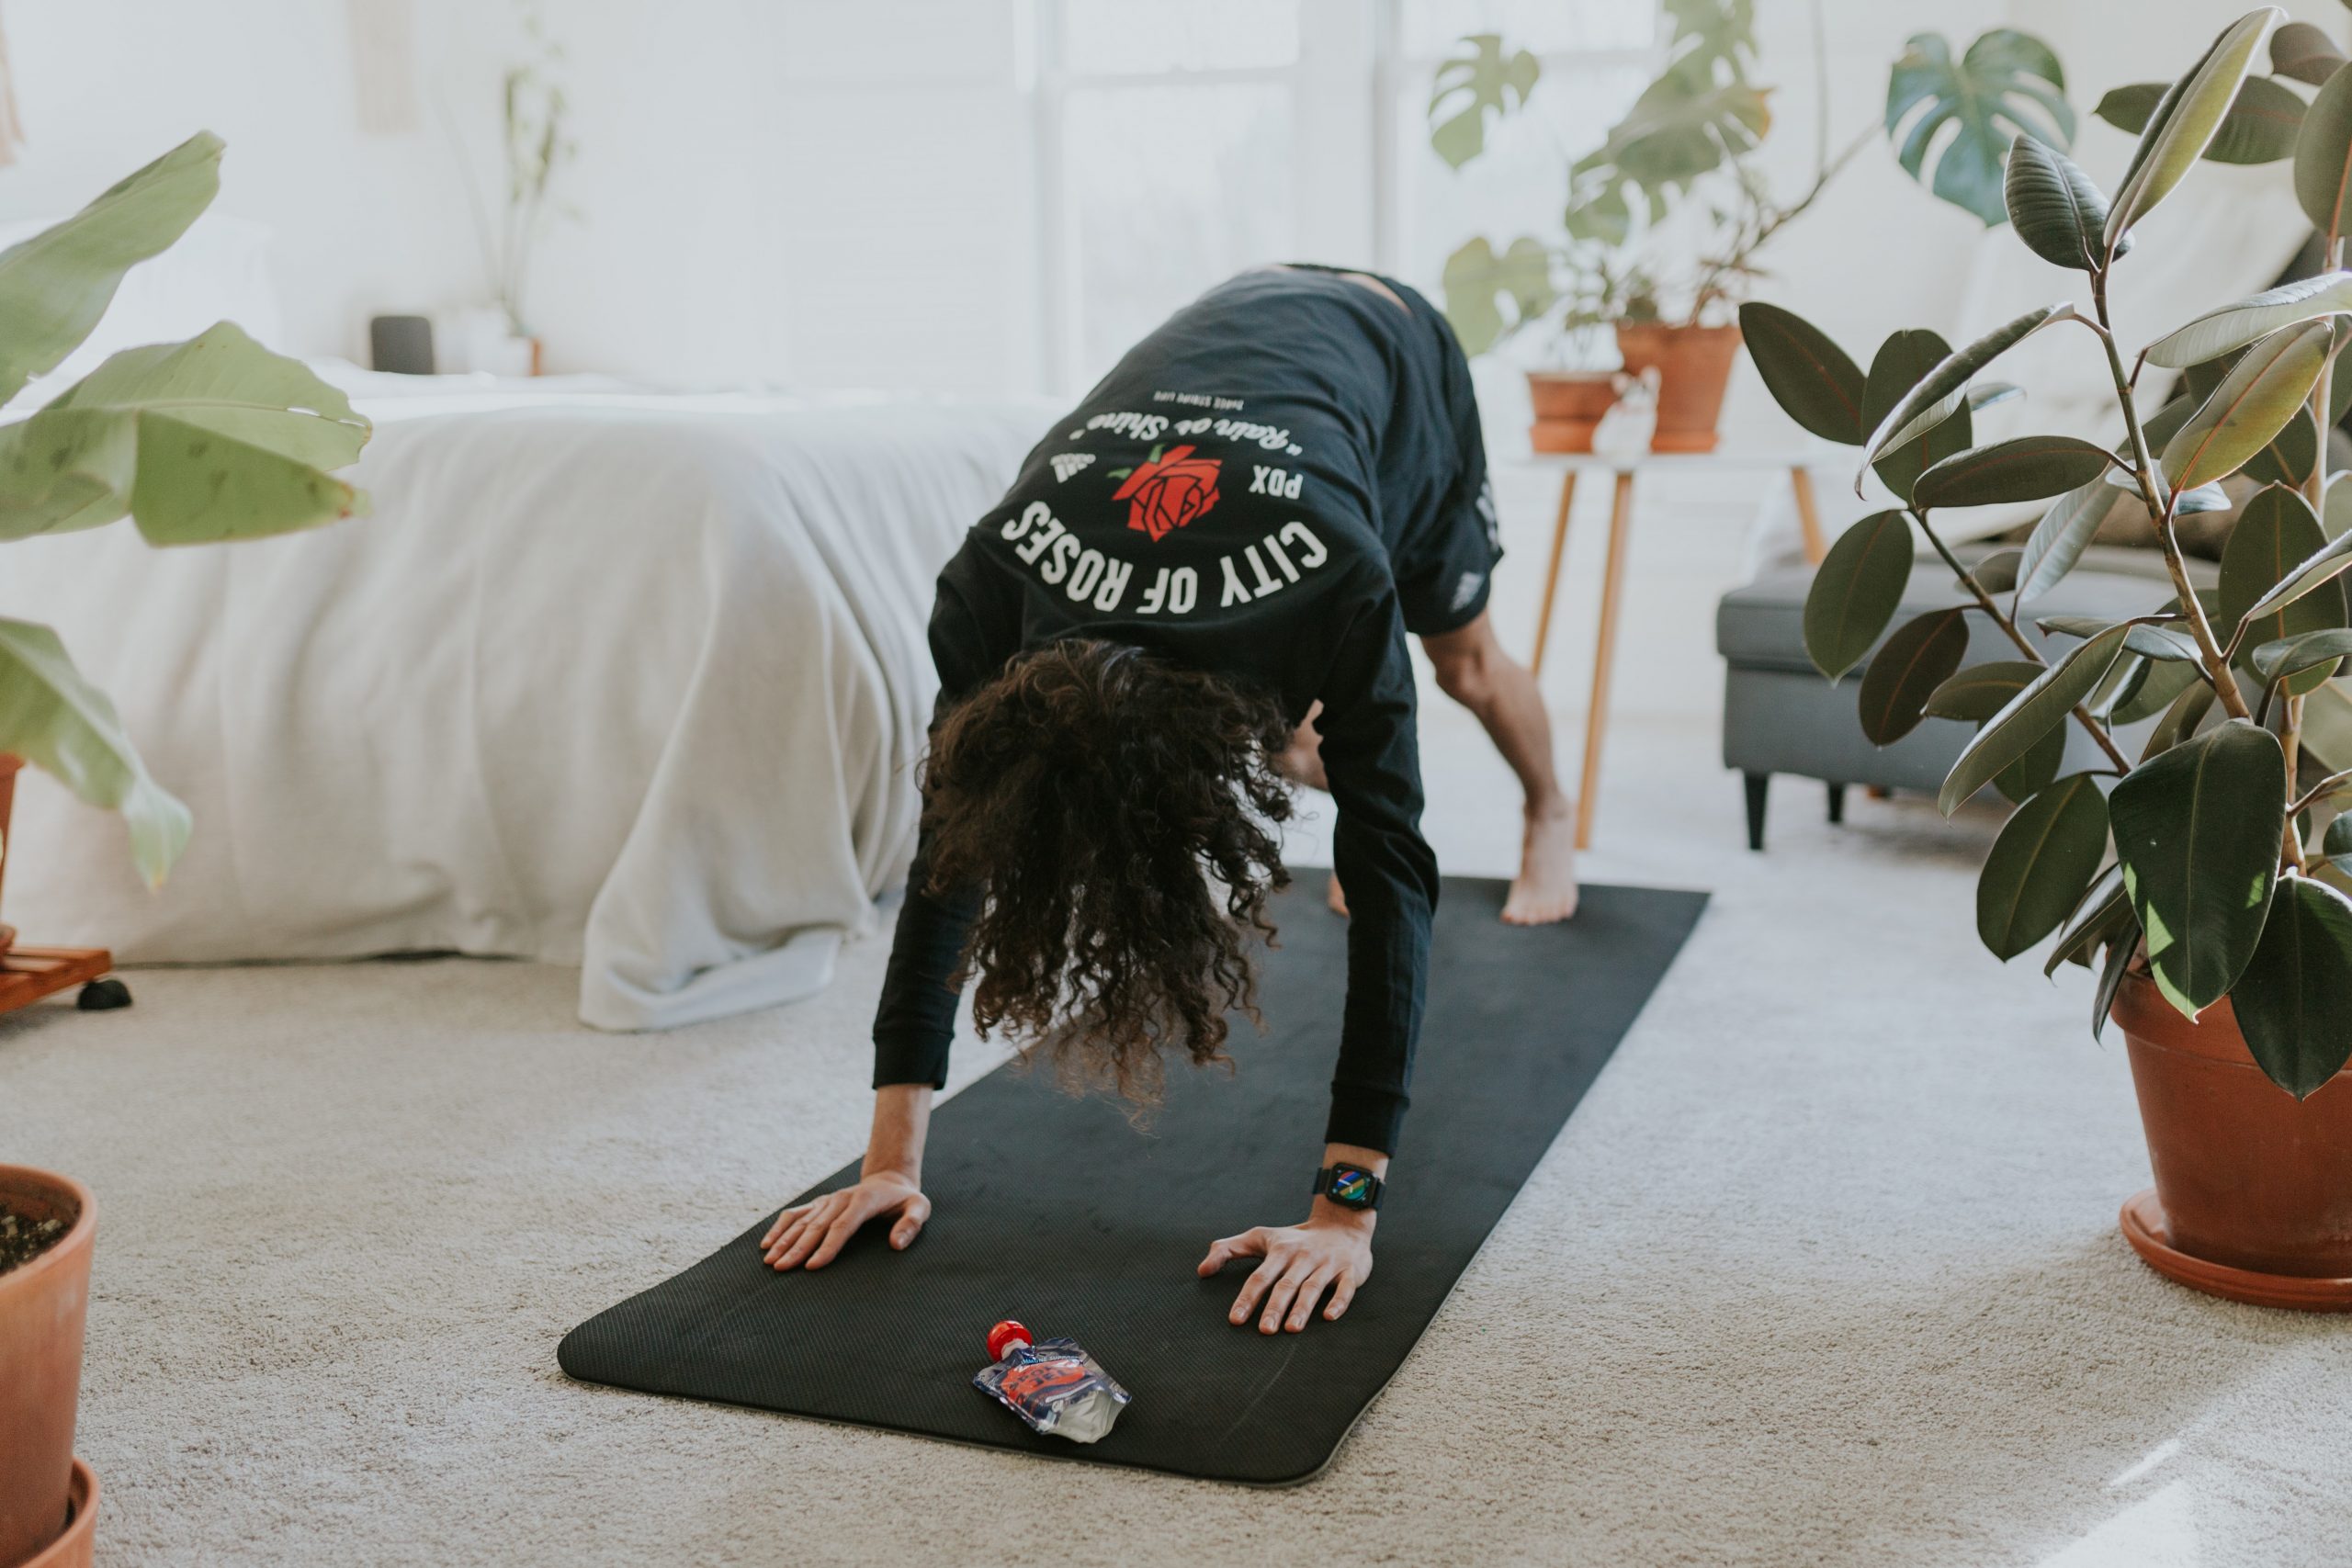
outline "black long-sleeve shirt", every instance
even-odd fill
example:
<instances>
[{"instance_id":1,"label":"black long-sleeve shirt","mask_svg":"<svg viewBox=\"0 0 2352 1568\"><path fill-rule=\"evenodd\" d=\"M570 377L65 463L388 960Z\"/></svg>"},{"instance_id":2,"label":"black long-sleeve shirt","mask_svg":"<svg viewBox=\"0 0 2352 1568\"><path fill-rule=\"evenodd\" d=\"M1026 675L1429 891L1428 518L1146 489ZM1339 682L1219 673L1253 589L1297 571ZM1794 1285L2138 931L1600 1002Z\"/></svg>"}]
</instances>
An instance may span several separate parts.
<instances>
[{"instance_id":1,"label":"black long-sleeve shirt","mask_svg":"<svg viewBox=\"0 0 2352 1568\"><path fill-rule=\"evenodd\" d=\"M1327 1139L1393 1152L1406 1105L1423 1001L1438 868L1421 835L1414 682L1398 582L1421 539L1483 483L1483 468L1462 455L1465 373L1442 318L1408 289L1408 309L1325 272L1259 272L1220 286L1145 340L1031 453L1007 497L977 524L940 576L929 641L941 679L940 714L997 674L1011 656L1068 637L1116 640L1275 693L1295 724L1320 699L1321 757L1337 808L1334 864L1350 903L1349 973ZM976 909L973 894L932 895L926 842L918 847L875 1028L876 1085L944 1082L957 998L949 986Z\"/></svg>"}]
</instances>

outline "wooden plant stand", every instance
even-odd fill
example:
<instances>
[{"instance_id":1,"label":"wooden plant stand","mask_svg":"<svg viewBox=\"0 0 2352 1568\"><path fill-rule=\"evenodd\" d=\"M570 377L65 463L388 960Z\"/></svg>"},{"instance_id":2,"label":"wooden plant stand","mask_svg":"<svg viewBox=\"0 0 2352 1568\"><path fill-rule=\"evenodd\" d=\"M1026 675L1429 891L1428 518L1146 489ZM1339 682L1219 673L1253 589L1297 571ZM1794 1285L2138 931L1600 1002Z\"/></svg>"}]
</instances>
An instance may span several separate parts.
<instances>
[{"instance_id":1,"label":"wooden plant stand","mask_svg":"<svg viewBox=\"0 0 2352 1568\"><path fill-rule=\"evenodd\" d=\"M69 988L102 979L112 967L111 953L106 949L39 948L17 945L14 929L0 924L0 1013L12 1011ZM6 861L14 846L10 834L15 781L22 766L21 758L0 754L0 877L5 877ZM117 1000L100 1002L101 1007L123 1005ZM116 987L118 997L128 998Z\"/></svg>"}]
</instances>

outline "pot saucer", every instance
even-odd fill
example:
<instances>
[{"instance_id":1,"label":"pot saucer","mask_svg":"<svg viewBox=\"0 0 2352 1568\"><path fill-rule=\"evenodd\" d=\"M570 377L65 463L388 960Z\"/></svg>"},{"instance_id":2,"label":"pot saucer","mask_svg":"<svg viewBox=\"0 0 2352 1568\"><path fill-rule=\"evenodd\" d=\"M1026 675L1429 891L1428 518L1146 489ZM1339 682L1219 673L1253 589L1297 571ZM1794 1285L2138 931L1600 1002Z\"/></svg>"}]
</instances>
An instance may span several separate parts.
<instances>
[{"instance_id":1,"label":"pot saucer","mask_svg":"<svg viewBox=\"0 0 2352 1568\"><path fill-rule=\"evenodd\" d=\"M2352 1278L2303 1277L2246 1269L2198 1258L2176 1248L2170 1242L2165 1216L2153 1187L2135 1195L2121 1205L2120 1226L2127 1240L2150 1268L2170 1279L2207 1293L2253 1304L2309 1312L2352 1312Z\"/></svg>"}]
</instances>

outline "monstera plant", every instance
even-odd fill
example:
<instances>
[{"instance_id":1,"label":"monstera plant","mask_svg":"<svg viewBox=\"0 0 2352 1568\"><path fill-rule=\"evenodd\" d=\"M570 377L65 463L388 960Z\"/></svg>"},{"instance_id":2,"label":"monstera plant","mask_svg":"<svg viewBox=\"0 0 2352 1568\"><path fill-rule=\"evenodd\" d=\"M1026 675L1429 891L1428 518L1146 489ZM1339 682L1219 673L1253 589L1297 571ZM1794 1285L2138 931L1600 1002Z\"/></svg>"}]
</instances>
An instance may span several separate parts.
<instances>
[{"instance_id":1,"label":"monstera plant","mask_svg":"<svg viewBox=\"0 0 2352 1568\"><path fill-rule=\"evenodd\" d=\"M1780 404L1809 432L1855 447L1899 502L1842 535L1818 571L1804 616L1807 651L1833 681L1866 660L1859 700L1869 738L1885 745L1932 716L1975 724L1939 795L1947 814L1995 784L2020 802L1991 845L1977 890L1979 936L2005 962L2055 934L2045 973L2070 960L2098 966L2092 1027L2124 1021L2167 1222L2125 1223L2143 1252L2180 1279L2224 1262L2265 1280L2326 1276L2352 1305L2352 1253L2337 1217L2352 1196L2352 1089L2335 1083L2352 1052L2352 818L2335 814L2352 794L2340 664L2352 651L2344 575L2352 566L2352 532L2331 533L2322 431L2342 408L2352 369L2336 363L2352 333L2352 272L2341 269L2352 198L2352 72L2334 70L2295 127L2294 186L2330 265L2321 275L2214 308L2141 343L2109 314L2109 278L2130 261L2133 229L2229 134L2263 42L2284 14L2268 6L2238 19L2154 103L2112 194L2044 141L2015 137L2003 171L2007 211L2018 241L2080 287L1951 351L1930 333L1897 333L1865 372L1823 332L1784 310L1756 302L1742 312L1751 354ZM2115 446L2057 434L1970 446L1966 411L2004 352L2042 331L2075 333L2106 364L2123 437ZM2148 513L2175 594L2162 608L2114 622L2033 615L2033 605L2075 568L2120 490ZM1950 510L2045 500L2050 505L2023 547L1967 564L1946 544L1938 520ZM2239 472L2267 482L2243 508L2211 590L2195 584L2175 525L2185 513L2223 506L2217 482ZM1962 599L1887 632L1912 571L1915 536L1943 559ZM2014 656L1963 668L1973 617L1996 627ZM2063 776L2065 726L2086 732L2101 762ZM2153 407L2164 370L2181 370L2186 391ZM2178 1079L2186 1062L2218 1072L2234 1059L2244 1076ZM2267 1210L2214 1217L2215 1194ZM2127 750L2119 731L2154 718L2146 741ZM2308 39L2280 28L2290 59L2309 60Z\"/></svg>"},{"instance_id":2,"label":"monstera plant","mask_svg":"<svg viewBox=\"0 0 2352 1568\"><path fill-rule=\"evenodd\" d=\"M0 540L95 527L128 517L150 544L174 546L254 537L308 527L359 511L365 499L332 472L354 463L371 431L341 394L298 362L266 350L226 321L187 342L125 349L27 415L0 424ZM0 254L0 403L15 400L31 379L54 369L96 327L127 269L171 246L216 196L223 142L203 132L119 183L74 216ZM80 673L51 627L0 617L0 748L53 774L84 800L123 815L136 867L153 883L163 879L191 831L188 811L150 775L107 697Z\"/></svg>"},{"instance_id":3,"label":"monstera plant","mask_svg":"<svg viewBox=\"0 0 2352 1568\"><path fill-rule=\"evenodd\" d=\"M1792 200L1778 197L1753 157L1772 128L1768 87L1758 85L1753 0L1665 0L1670 29L1665 67L1599 146L1570 164L1558 241L1522 234L1503 245L1475 236L1447 258L1442 279L1447 313L1466 350L1476 355L1528 328L1549 325L1575 361L1599 358L1589 342L1598 329L1614 328L1618 357L1630 374L1657 373L1657 450L1709 450L1740 336L1725 317L1761 273L1757 257L1778 234L1806 212L1849 162L1882 133L1893 141L1900 166L1937 195L1992 223L2002 220L2001 164L2012 136L2025 134L2064 149L2075 128L2058 58L2041 41L2010 28L1991 30L1957 56L1938 34L1915 35L1890 73L1883 119L1833 152L1823 85L1810 183ZM1431 147L1455 169L1483 153L1490 123L1524 107L1541 74L1535 56L1482 33L1440 67L1429 109ZM1538 448L1577 450L1613 394L1589 370L1581 424L1547 426L1547 413L1577 400L1576 373L1531 371ZM1816 56L1826 48L1818 6L1813 17ZM1660 257L1693 258L1671 276ZM1546 434L1562 429L1582 434L1556 445Z\"/></svg>"},{"instance_id":4,"label":"monstera plant","mask_svg":"<svg viewBox=\"0 0 2352 1568\"><path fill-rule=\"evenodd\" d=\"M1833 151L1822 94L1812 177L1793 200L1777 201L1751 159L1773 127L1769 86L1758 85L1753 0L1666 0L1669 31L1665 67L1597 147L1571 163L1558 243L1524 234L1501 244L1476 236L1450 255L1442 276L1448 313L1467 351L1476 355L1518 332L1547 322L1566 332L1668 312L1677 323L1700 321L1757 276L1756 254L1809 207L1858 153L1883 133L1904 170L1939 197L1993 225L2006 220L2001 174L2010 140L2024 133L2063 151L2071 144L2075 124L2059 58L2041 40L2008 28L1986 31L1959 54L1938 34L1915 35L1891 67L1883 119ZM1430 146L1453 169L1483 155L1492 124L1523 108L1542 76L1539 59L1495 33L1463 38L1460 51L1438 68L1429 108ZM1640 238L1695 202L1706 228L1690 276L1668 281L1636 254ZM1815 13L1816 53L1824 42Z\"/></svg>"}]
</instances>

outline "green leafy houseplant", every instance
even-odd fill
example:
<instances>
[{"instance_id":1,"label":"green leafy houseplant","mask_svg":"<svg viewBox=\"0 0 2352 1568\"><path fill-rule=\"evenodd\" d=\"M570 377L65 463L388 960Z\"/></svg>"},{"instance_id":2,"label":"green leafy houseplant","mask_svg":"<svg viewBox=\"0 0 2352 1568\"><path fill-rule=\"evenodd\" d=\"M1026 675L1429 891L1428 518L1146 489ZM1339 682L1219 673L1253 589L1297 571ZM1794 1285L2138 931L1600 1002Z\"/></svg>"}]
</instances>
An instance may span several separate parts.
<instances>
[{"instance_id":1,"label":"green leafy houseplant","mask_svg":"<svg viewBox=\"0 0 2352 1568\"><path fill-rule=\"evenodd\" d=\"M262 536L311 526L360 511L365 498L331 472L355 462L371 430L337 389L224 321L190 341L123 350L28 415L0 423L0 540L99 526L128 516L150 544L174 546ZM52 370L96 327L127 269L171 246L215 197L223 142L203 132L116 185L69 219L0 254L0 403L15 399L30 379ZM151 882L160 882L186 843L191 826L187 808L151 777L107 696L82 675L50 626L0 616L0 748L55 775L82 799L124 816L135 864Z\"/></svg>"},{"instance_id":2,"label":"green leafy houseplant","mask_svg":"<svg viewBox=\"0 0 2352 1568\"><path fill-rule=\"evenodd\" d=\"M1860 693L1865 731L1884 745L1932 716L1977 723L1939 795L1947 814L1996 782L2021 802L1993 843L1979 883L1978 932L2005 962L2056 933L2046 973L2068 959L2098 967L2092 1028L2101 1029L2135 960L2178 1014L2192 1020L2227 997L2254 1062L2298 1100L2326 1084L2352 1055L2352 818L2317 823L2352 791L2340 662L2352 653L2351 535L2324 526L2330 481L2317 440L2352 377L2335 362L2352 333L2352 273L2341 268L2352 207L2352 76L2338 55L2294 130L2294 185L2329 264L2320 276L2211 310L2132 351L2109 314L2109 283L2141 220L2232 134L2258 51L2284 13L2267 6L2238 19L2146 109L2135 152L2110 196L2056 149L2025 134L2012 140L2003 175L2007 212L2019 240L2049 264L2083 275L2086 297L2042 305L1952 351L1928 333L1897 333L1865 372L1826 334L1786 310L1756 302L1742 312L1751 354L1781 406L1808 432L1857 448L1901 502L1841 536L1820 569L1804 616L1807 651L1833 681L1870 656ZM1966 420L1981 375L2018 342L2044 330L2081 332L2107 364L2126 437L2119 449L2053 434L1972 446ZM2148 509L2176 594L2165 609L2110 624L2064 617L2039 623L2065 650L2047 657L2018 622L2079 560L2120 486ZM2217 591L2194 588L2175 524L2218 502L2216 481L2241 471L2265 479L2230 537ZM2024 547L1965 567L1936 526L1944 509L2040 500L2051 504ZM1967 602L1887 631L1910 575L1914 528L1954 572ZM1983 615L2014 646L2015 657L1964 669L1968 617ZM2066 725L2087 731L2106 765L2060 777ZM2149 367L2187 370L2188 392L2156 410L2142 384ZM2310 40L2288 27L2273 38L2273 57L2317 73ZM2121 726L2153 716L2155 729L2135 757L2117 739Z\"/></svg>"},{"instance_id":3,"label":"green leafy houseplant","mask_svg":"<svg viewBox=\"0 0 2352 1568\"><path fill-rule=\"evenodd\" d=\"M1987 31L1958 57L1937 34L1916 35L1891 71L1884 119L1833 152L1823 92L1811 182L1792 201L1778 201L1753 159L1772 127L1768 87L1758 85L1753 0L1665 0L1670 30L1665 67L1599 146L1571 163L1558 242L1523 234L1501 245L1476 236L1448 257L1442 280L1447 313L1468 353L1477 354L1522 331L1547 324L1573 346L1597 328L1629 321L1692 325L1721 318L1759 275L1757 255L1788 225L1803 215L1853 157L1883 132L1894 141L1901 167L1941 197L1993 224L2002 221L2001 164L2012 136L2025 133L2064 150L2075 127L2059 61L2044 43L2010 28ZM1523 107L1541 76L1540 62L1495 33L1470 36L1437 73L1429 110L1430 146L1456 170L1484 153L1491 123ZM1687 276L1668 276L1655 253L1674 249L1696 254ZM1826 43L1817 6L1812 18L1817 57Z\"/></svg>"}]
</instances>

